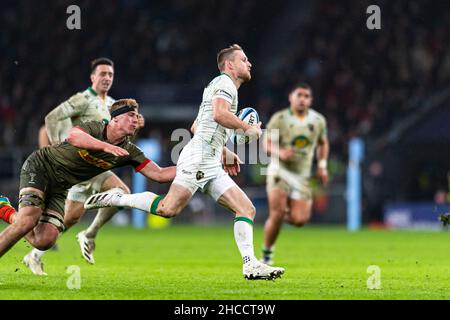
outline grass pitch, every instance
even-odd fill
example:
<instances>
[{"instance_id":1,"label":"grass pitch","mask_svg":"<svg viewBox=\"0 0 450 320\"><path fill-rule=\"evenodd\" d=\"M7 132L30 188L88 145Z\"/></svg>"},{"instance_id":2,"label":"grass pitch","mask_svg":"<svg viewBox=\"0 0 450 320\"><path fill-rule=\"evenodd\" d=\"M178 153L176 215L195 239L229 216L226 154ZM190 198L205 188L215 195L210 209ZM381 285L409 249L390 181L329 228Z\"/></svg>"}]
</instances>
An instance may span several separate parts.
<instances>
[{"instance_id":1,"label":"grass pitch","mask_svg":"<svg viewBox=\"0 0 450 320\"><path fill-rule=\"evenodd\" d=\"M243 279L241 261L233 236L233 227L230 219L230 226L184 226L176 225L160 230L142 230L108 226L99 233L95 255L96 265L89 265L82 259L75 236L81 227L76 227L68 231L59 241L60 251L50 251L44 258L46 277L36 277L20 262L31 247L22 240L1 259L0 278L0 299L181 299L185 300L252 299L450 299L450 232L363 231L349 234L345 229L309 227L298 229L285 226L277 244L275 264L287 268L283 278L272 281L247 281ZM372 275L366 271L370 265L380 266L381 289L369 291L366 280ZM81 289L68 289L66 284L71 274L65 273L72 264L80 267ZM262 242L262 226L255 226L255 246L258 256Z\"/></svg>"}]
</instances>

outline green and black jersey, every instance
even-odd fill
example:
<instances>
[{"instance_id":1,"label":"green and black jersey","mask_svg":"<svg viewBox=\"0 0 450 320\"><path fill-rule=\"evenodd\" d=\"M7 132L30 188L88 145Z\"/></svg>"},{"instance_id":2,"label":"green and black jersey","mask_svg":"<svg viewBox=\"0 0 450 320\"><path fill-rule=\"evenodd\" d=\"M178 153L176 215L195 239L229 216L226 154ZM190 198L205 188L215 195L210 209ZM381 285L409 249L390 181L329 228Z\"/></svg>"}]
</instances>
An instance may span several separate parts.
<instances>
[{"instance_id":1,"label":"green and black jersey","mask_svg":"<svg viewBox=\"0 0 450 320\"><path fill-rule=\"evenodd\" d=\"M46 175L50 183L54 186L56 182L59 188L67 189L76 184L90 179L99 174L117 167L121 167L129 165L134 167L136 171L140 171L150 161L138 147L127 138L121 143L118 146L128 151L130 155L119 157L100 151L81 149L74 146L65 141L56 145L43 148L34 152L27 161L33 161L34 170L39 171L45 170L45 172L36 172L36 175ZM91 122L80 123L77 127L99 140L106 141L106 123L97 121L89 121ZM22 170L29 174L31 168L27 168L27 163L25 163Z\"/></svg>"}]
</instances>

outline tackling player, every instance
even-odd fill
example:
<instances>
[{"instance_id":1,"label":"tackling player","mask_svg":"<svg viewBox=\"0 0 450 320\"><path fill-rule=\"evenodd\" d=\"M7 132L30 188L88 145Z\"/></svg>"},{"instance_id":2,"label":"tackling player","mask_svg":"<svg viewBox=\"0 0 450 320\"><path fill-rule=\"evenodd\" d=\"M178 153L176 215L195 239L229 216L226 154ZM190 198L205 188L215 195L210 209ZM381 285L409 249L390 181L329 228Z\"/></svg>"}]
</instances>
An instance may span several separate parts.
<instances>
[{"instance_id":1,"label":"tackling player","mask_svg":"<svg viewBox=\"0 0 450 320\"><path fill-rule=\"evenodd\" d=\"M176 168L172 167L162 168L147 158L139 148L131 142L129 137L133 136L138 126L138 105L134 99L123 99L115 102L111 108L111 121L107 124L101 121L93 121L82 123L68 131L68 136L66 141L56 145L43 148L32 153L23 164L20 177L19 212L12 207L6 197L0 197L0 218L11 225L0 233L0 258L18 241L24 236L36 249L47 250L53 246L61 232L65 230L64 217L65 213L64 206L69 188L81 182L86 181L102 173L117 167L132 166L139 172L148 178L160 182L171 182L175 176Z\"/></svg>"},{"instance_id":2,"label":"tackling player","mask_svg":"<svg viewBox=\"0 0 450 320\"><path fill-rule=\"evenodd\" d=\"M312 196L309 181L315 149L318 163L317 168L317 175L321 183L328 184L327 162L329 151L326 122L325 117L311 108L313 99L311 86L304 84L298 84L290 91L289 98L290 106L283 110L279 111L272 116L267 126L267 133L263 141L266 151L272 156L272 160L268 167L266 186L268 197L269 215L264 228L264 246L262 252L262 262L272 264L275 243L279 233L283 220L298 227L302 226L308 222L311 216Z\"/></svg>"},{"instance_id":3,"label":"tackling player","mask_svg":"<svg viewBox=\"0 0 450 320\"><path fill-rule=\"evenodd\" d=\"M246 279L273 279L281 276L284 272L283 268L269 266L258 261L254 255L253 238L253 222L255 214L255 208L247 196L229 176L239 173L239 157L224 146L234 129L241 129L248 135L259 138L261 134L261 123L251 126L240 120L235 114L238 107L238 90L242 84L251 79L251 64L241 47L236 44L220 51L217 56L217 63L221 74L213 79L204 90L202 100L197 117L192 127L195 136L183 149L178 160L176 177L169 190L168 194L163 198L153 193L149 192L127 195L108 192L98 194L90 197L85 204L85 208L92 208L112 206L128 206L168 218L176 216L187 204L195 192L199 189L208 194L217 202L235 214L234 230L235 240L243 260L243 274ZM222 157L226 165L222 168Z\"/></svg>"},{"instance_id":4,"label":"tackling player","mask_svg":"<svg viewBox=\"0 0 450 320\"><path fill-rule=\"evenodd\" d=\"M45 118L45 127L49 142L53 145L64 141L70 128L86 121L110 121L110 114L109 109L115 100L107 95L112 86L114 78L114 62L107 58L99 58L91 61L91 79L92 85L84 91L74 95L52 110ZM85 213L83 205L88 196L103 191L118 187L125 193L130 193L129 189L121 179L109 170L89 180L72 187L69 191L65 207L64 223L66 230L78 222ZM119 210L115 208L107 208L99 210L94 220L88 228L78 233L77 237L83 258L90 264L94 264L95 238L99 229ZM22 259L24 263L35 275L47 275L43 270L42 258L46 251L34 249ZM143 118L140 118L139 128L143 126ZM40 137L44 136L45 130L41 128Z\"/></svg>"}]
</instances>

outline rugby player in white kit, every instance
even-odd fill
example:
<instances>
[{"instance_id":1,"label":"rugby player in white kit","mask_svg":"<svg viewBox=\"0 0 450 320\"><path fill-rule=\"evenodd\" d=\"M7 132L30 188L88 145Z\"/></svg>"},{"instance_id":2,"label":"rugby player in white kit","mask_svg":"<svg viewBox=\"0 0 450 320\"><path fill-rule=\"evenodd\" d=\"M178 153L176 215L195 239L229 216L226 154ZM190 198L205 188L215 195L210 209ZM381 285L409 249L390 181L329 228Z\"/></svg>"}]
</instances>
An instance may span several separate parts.
<instances>
[{"instance_id":1,"label":"rugby player in white kit","mask_svg":"<svg viewBox=\"0 0 450 320\"><path fill-rule=\"evenodd\" d=\"M195 135L182 151L178 160L176 176L167 195L162 197L151 192L146 192L128 195L121 193L115 193L111 190L90 197L85 203L85 208L89 209L114 206L137 208L150 213L169 218L177 216L187 204L195 192L199 189L213 197L215 201L227 208L235 214L234 225L234 232L235 240L243 260L243 274L246 279L266 279L271 280L279 277L284 273L284 269L279 267L272 267L260 262L255 256L253 242L253 222L255 215L255 207L247 196L228 175L236 175L240 169L238 156L226 148L225 144L234 130L242 130L246 135L257 138L261 136L261 122L252 126L240 120L236 115L238 104L238 95L237 91L241 85L251 79L251 64L241 47L237 45L233 45L220 51L217 56L217 63L221 74L213 79L204 90L202 101L197 117L191 129Z\"/></svg>"}]
</instances>

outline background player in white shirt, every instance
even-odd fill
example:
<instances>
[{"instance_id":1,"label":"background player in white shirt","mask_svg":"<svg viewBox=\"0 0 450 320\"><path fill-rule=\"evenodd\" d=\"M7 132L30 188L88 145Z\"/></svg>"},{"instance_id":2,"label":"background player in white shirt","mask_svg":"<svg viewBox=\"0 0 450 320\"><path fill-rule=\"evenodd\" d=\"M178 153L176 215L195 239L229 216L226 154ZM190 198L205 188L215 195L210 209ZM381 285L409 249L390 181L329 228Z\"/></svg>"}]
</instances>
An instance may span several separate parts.
<instances>
[{"instance_id":1,"label":"background player in white shirt","mask_svg":"<svg viewBox=\"0 0 450 320\"><path fill-rule=\"evenodd\" d=\"M50 145L64 141L69 130L83 122L90 121L102 121L107 122L111 121L110 108L115 99L107 95L112 86L114 78L114 62L107 58L99 58L91 61L91 79L92 85L82 92L77 93L53 109L45 118L45 126ZM73 186L69 191L65 206L64 223L66 230L78 222L85 212L84 201L92 194L118 187L126 193L130 193L129 189L122 180L111 171L107 171L89 180ZM93 253L95 248L95 238L99 229L117 212L117 207L100 209L91 225L85 230L81 231L77 236L83 258L90 264L95 264ZM24 257L24 262L35 275L44 275L42 257L46 251L34 249ZM139 128L144 126L143 119L140 115ZM45 136L42 128L40 135ZM41 139L43 144L45 139Z\"/></svg>"},{"instance_id":2,"label":"background player in white shirt","mask_svg":"<svg viewBox=\"0 0 450 320\"><path fill-rule=\"evenodd\" d=\"M187 204L195 192L199 189L213 197L217 202L227 208L235 214L234 233L236 242L243 259L243 274L246 279L274 279L285 273L283 268L269 266L258 261L254 255L253 238L253 222L255 214L255 208L249 198L236 184L227 173L234 175L239 171L239 157L224 146L233 130L242 129L247 135L259 138L261 134L261 123L251 126L240 120L235 114L237 110L238 100L237 91L241 85L251 79L251 64L241 47L237 45L233 45L219 52L217 58L218 67L221 74L212 80L204 90L203 96L198 115L192 127L195 136L186 146L181 153L177 165L177 173L168 193L164 198L150 192L129 195L115 194L107 192L92 196L85 202L85 207L90 208L109 206L128 206L139 209L168 218L178 215ZM222 159L226 159L224 169L222 165Z\"/></svg>"}]
</instances>

